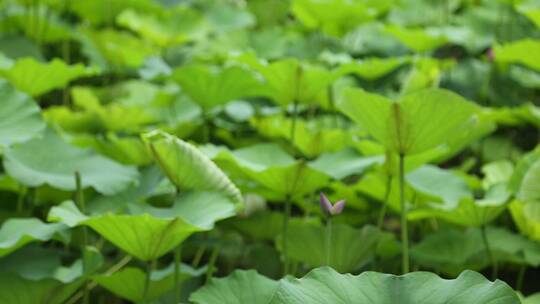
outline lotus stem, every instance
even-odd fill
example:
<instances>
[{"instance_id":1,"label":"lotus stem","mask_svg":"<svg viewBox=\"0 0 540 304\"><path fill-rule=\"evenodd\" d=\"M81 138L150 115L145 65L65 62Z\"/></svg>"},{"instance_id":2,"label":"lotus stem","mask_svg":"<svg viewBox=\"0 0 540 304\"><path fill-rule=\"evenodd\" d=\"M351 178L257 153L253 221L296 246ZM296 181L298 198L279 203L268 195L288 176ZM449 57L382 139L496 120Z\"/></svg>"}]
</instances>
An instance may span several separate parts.
<instances>
[{"instance_id":1,"label":"lotus stem","mask_svg":"<svg viewBox=\"0 0 540 304\"><path fill-rule=\"evenodd\" d=\"M378 217L377 226L380 229L382 229L387 210L389 196L391 191L391 187L392 177L391 175L387 175L385 186L385 192L383 200L383 204Z\"/></svg>"},{"instance_id":2,"label":"lotus stem","mask_svg":"<svg viewBox=\"0 0 540 304\"><path fill-rule=\"evenodd\" d=\"M410 267L409 262L408 241L407 218L407 211L405 201L405 183L404 172L405 170L404 165L405 159L405 155L400 153L399 158L399 178L400 196L401 218L401 230L402 252L402 270L403 274L409 273Z\"/></svg>"},{"instance_id":3,"label":"lotus stem","mask_svg":"<svg viewBox=\"0 0 540 304\"><path fill-rule=\"evenodd\" d=\"M193 267L197 267L199 264L206 249L206 247L205 245L201 245L197 250L195 254L193 259L192 264Z\"/></svg>"},{"instance_id":4,"label":"lotus stem","mask_svg":"<svg viewBox=\"0 0 540 304\"><path fill-rule=\"evenodd\" d=\"M218 254L219 256L220 248L218 244L213 250L210 257L206 274L206 282L210 282L209 281L212 277L213 274L215 270L215 265L217 260Z\"/></svg>"},{"instance_id":5,"label":"lotus stem","mask_svg":"<svg viewBox=\"0 0 540 304\"><path fill-rule=\"evenodd\" d=\"M145 303L149 302L147 300L148 292L150 287L151 279L151 275L156 266L156 261L155 259L147 262L147 267L145 281L143 293L143 302Z\"/></svg>"},{"instance_id":6,"label":"lotus stem","mask_svg":"<svg viewBox=\"0 0 540 304\"><path fill-rule=\"evenodd\" d=\"M179 245L175 251L174 254L174 261L175 265L174 272L174 293L175 303L180 303L181 297L181 289L179 285L180 281L181 260L181 245Z\"/></svg>"},{"instance_id":7,"label":"lotus stem","mask_svg":"<svg viewBox=\"0 0 540 304\"><path fill-rule=\"evenodd\" d=\"M516 288L514 288L518 291L522 291L523 287L523 282L527 267L526 265L521 265L519 270L516 282Z\"/></svg>"},{"instance_id":8,"label":"lotus stem","mask_svg":"<svg viewBox=\"0 0 540 304\"><path fill-rule=\"evenodd\" d=\"M284 271L284 275L287 275L289 273L289 269L288 246L288 232L289 220L291 213L291 196L287 194L285 201L284 217L283 221L282 232L282 247L283 255Z\"/></svg>"},{"instance_id":9,"label":"lotus stem","mask_svg":"<svg viewBox=\"0 0 540 304\"><path fill-rule=\"evenodd\" d=\"M332 242L332 219L330 216L327 218L326 227L326 242L325 246L326 252L326 265L330 267L331 250L330 250Z\"/></svg>"},{"instance_id":10,"label":"lotus stem","mask_svg":"<svg viewBox=\"0 0 540 304\"><path fill-rule=\"evenodd\" d=\"M76 203L81 211L81 212L85 213L85 205L84 196L81 177L80 173L76 170L75 175L76 192L75 195ZM82 225L81 229L82 233L82 238L83 238L81 246L81 252L84 252L85 248L88 243L88 232L86 227ZM84 293L83 294L83 303L85 304L89 303L89 291L88 284L85 283L83 289ZM83 265L85 264L83 261Z\"/></svg>"},{"instance_id":11,"label":"lotus stem","mask_svg":"<svg viewBox=\"0 0 540 304\"><path fill-rule=\"evenodd\" d=\"M23 212L25 199L26 197L26 188L25 186L21 186L20 190L19 190L17 203L16 210L17 214L21 214Z\"/></svg>"},{"instance_id":12,"label":"lotus stem","mask_svg":"<svg viewBox=\"0 0 540 304\"><path fill-rule=\"evenodd\" d=\"M498 267L497 262L493 253L490 246L487 234L487 230L486 225L482 225L481 228L481 232L482 240L484 244L485 248L486 251L492 267L492 280L495 280L498 276Z\"/></svg>"},{"instance_id":13,"label":"lotus stem","mask_svg":"<svg viewBox=\"0 0 540 304\"><path fill-rule=\"evenodd\" d=\"M293 147L294 149L295 143L295 138L296 128L298 116L298 101L296 100L294 100L293 105L293 109L291 126L290 133L290 138L291 144Z\"/></svg>"}]
</instances>

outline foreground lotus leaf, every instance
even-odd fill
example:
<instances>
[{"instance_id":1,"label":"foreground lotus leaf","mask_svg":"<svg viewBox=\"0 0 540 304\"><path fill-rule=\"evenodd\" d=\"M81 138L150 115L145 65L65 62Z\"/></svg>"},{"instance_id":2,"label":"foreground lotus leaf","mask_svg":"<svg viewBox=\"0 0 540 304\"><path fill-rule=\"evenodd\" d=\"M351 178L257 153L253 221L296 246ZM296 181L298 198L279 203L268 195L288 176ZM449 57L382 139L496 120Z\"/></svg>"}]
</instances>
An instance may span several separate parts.
<instances>
[{"instance_id":1,"label":"foreground lotus leaf","mask_svg":"<svg viewBox=\"0 0 540 304\"><path fill-rule=\"evenodd\" d=\"M472 228L464 231L456 230L442 230L429 235L419 243L411 248L412 257L416 262L425 267L429 267L445 273L449 275L457 275L464 268L476 270L481 270L490 265L489 261L485 259L487 255L485 246L483 242L480 229L476 228ZM486 235L496 260L501 263L511 263L531 266L536 268L540 263L540 243L528 239L524 236L514 233L502 228L488 227L486 230Z\"/></svg>"},{"instance_id":2,"label":"foreground lotus leaf","mask_svg":"<svg viewBox=\"0 0 540 304\"><path fill-rule=\"evenodd\" d=\"M235 209L233 203L224 196L217 193L194 192L181 194L171 208L157 208L142 204L128 206L133 214L118 215L110 213L88 217L80 212L72 201L67 201L58 206L52 208L48 217L49 221L61 222L71 227L85 225L90 227L109 241L130 254L144 261L149 261L160 257L174 248L194 232L212 230L216 221L235 215Z\"/></svg>"},{"instance_id":3,"label":"foreground lotus leaf","mask_svg":"<svg viewBox=\"0 0 540 304\"><path fill-rule=\"evenodd\" d=\"M181 190L195 190L218 191L223 193L230 197L236 202L241 202L242 198L239 190L223 172L205 155L192 145L184 141L164 132L157 131L143 135L143 138L147 143L151 150L154 157L161 168L173 183Z\"/></svg>"},{"instance_id":4,"label":"foreground lotus leaf","mask_svg":"<svg viewBox=\"0 0 540 304\"><path fill-rule=\"evenodd\" d=\"M540 51L540 40L526 39L522 39L524 40L519 40L508 43L507 44L499 45L494 48L495 60L499 62L506 63L517 63L522 64L526 66L535 70L540 71L540 58L534 54L538 54Z\"/></svg>"},{"instance_id":5,"label":"foreground lotus leaf","mask_svg":"<svg viewBox=\"0 0 540 304\"><path fill-rule=\"evenodd\" d=\"M195 303L214 304L258 303L281 304L326 303L340 303L409 304L428 303L433 304L456 303L495 304L499 303L512 304L520 304L519 298L512 288L502 281L497 280L493 282L489 281L480 274L472 271L464 271L456 279L450 280L442 279L435 274L426 272L415 272L400 276L374 272L365 272L359 275L341 274L328 267L324 267L313 270L301 279L287 277L277 282L260 275L253 271L237 271L227 278L214 280L204 287L193 293L190 299Z\"/></svg>"},{"instance_id":6,"label":"foreground lotus leaf","mask_svg":"<svg viewBox=\"0 0 540 304\"><path fill-rule=\"evenodd\" d=\"M14 177L23 184L33 187L47 184L60 189L70 191L75 190L75 171L80 173L83 187L92 187L102 194L114 194L126 188L136 180L138 173L135 168L121 165L88 149L82 149L68 144L51 130L47 130L42 138L35 139L16 145L5 150L4 166L9 175Z\"/></svg>"},{"instance_id":7,"label":"foreground lotus leaf","mask_svg":"<svg viewBox=\"0 0 540 304\"><path fill-rule=\"evenodd\" d=\"M146 276L145 272L138 268L128 267L109 275L98 275L91 278L104 288L121 297L134 302L145 301L144 290ZM162 295L174 288L174 262L163 269L152 271L146 297L147 300L153 300L158 298ZM199 276L205 272L206 268L196 269L182 263L180 267L180 272L179 281L181 282L193 277Z\"/></svg>"},{"instance_id":8,"label":"foreground lotus leaf","mask_svg":"<svg viewBox=\"0 0 540 304\"><path fill-rule=\"evenodd\" d=\"M304 262L313 267L329 266L340 272L350 272L360 267L368 261L374 256L381 235L381 231L374 227L368 226L358 229L342 224L332 224L332 244L326 243L326 231L324 226L299 222L290 222L287 240L288 253L291 259ZM327 251L330 256L328 262L326 258ZM277 242L278 248L282 241Z\"/></svg>"},{"instance_id":9,"label":"foreground lotus leaf","mask_svg":"<svg viewBox=\"0 0 540 304\"><path fill-rule=\"evenodd\" d=\"M45 249L30 246L22 249L15 254L5 257L0 260L0 283L2 287L2 292L0 292L0 303L11 304L61 304L66 302L67 298L77 290L82 284L83 269L81 260L77 260L70 266L61 266L59 252L52 249Z\"/></svg>"},{"instance_id":10,"label":"foreground lotus leaf","mask_svg":"<svg viewBox=\"0 0 540 304\"><path fill-rule=\"evenodd\" d=\"M55 59L48 63L42 63L32 58L24 58L17 61L13 66L8 69L0 69L0 77L4 77L9 80L12 84L20 90L32 96L37 96L45 93L53 89L61 88L66 85L72 80L82 77L91 76L97 73L97 69L88 68L81 64L78 64L70 66L60 59Z\"/></svg>"},{"instance_id":11,"label":"foreground lotus leaf","mask_svg":"<svg viewBox=\"0 0 540 304\"><path fill-rule=\"evenodd\" d=\"M45 127L40 114L39 108L30 97L22 93L18 92L6 81L0 79L0 145L10 145L14 143L23 142L40 133Z\"/></svg>"},{"instance_id":12,"label":"foreground lotus leaf","mask_svg":"<svg viewBox=\"0 0 540 304\"><path fill-rule=\"evenodd\" d=\"M36 218L13 218L4 222L0 230L0 257L7 255L21 247L31 242L39 241L43 242L49 240L58 234L66 231L66 226L58 223L52 224L47 224Z\"/></svg>"}]
</instances>

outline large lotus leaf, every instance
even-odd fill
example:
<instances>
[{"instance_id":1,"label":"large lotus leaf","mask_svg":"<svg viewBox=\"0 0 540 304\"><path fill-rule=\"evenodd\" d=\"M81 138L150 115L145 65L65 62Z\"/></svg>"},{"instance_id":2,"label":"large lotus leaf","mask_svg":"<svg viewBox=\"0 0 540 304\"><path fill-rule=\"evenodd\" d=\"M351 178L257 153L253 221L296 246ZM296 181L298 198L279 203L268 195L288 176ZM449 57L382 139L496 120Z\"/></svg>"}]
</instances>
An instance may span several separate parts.
<instances>
[{"instance_id":1,"label":"large lotus leaf","mask_svg":"<svg viewBox=\"0 0 540 304\"><path fill-rule=\"evenodd\" d=\"M427 236L419 243L411 248L411 255L416 262L425 267L431 267L451 275L455 275L464 269L468 269L481 270L489 265L489 259L486 259L487 254L485 246L483 242L480 229L476 228L465 230L465 232L461 231L448 229L441 230ZM525 264L536 267L540 264L540 244L536 242L529 240L523 236L511 232L503 228L496 228L488 227L486 233L490 248L498 262L509 262L519 264Z\"/></svg>"},{"instance_id":2,"label":"large lotus leaf","mask_svg":"<svg viewBox=\"0 0 540 304\"><path fill-rule=\"evenodd\" d=\"M389 33L399 40L408 47L413 50L417 52L424 52L432 50L437 48L447 43L447 38L439 33L435 33L432 31L421 29L410 29L392 25L386 27L387 32Z\"/></svg>"},{"instance_id":3,"label":"large lotus leaf","mask_svg":"<svg viewBox=\"0 0 540 304\"><path fill-rule=\"evenodd\" d=\"M94 276L92 279L102 287L123 298L135 302L139 302L145 300L144 294L146 277L146 273L141 269L132 267L128 267L109 275L106 274ZM153 300L158 298L170 290L174 288L174 262L168 266L162 269L152 271L146 295L146 300ZM204 273L206 269L202 268L197 270L185 264L181 264L179 278L180 282L200 275Z\"/></svg>"},{"instance_id":4,"label":"large lotus leaf","mask_svg":"<svg viewBox=\"0 0 540 304\"><path fill-rule=\"evenodd\" d=\"M2 291L0 294L0 302L4 304L60 304L65 303L68 298L81 286L84 281L82 280L78 280L71 283L64 283L56 279L51 278L47 278L39 280L34 280L26 279L14 274L8 273L0 273L0 286L2 286Z\"/></svg>"},{"instance_id":5,"label":"large lotus leaf","mask_svg":"<svg viewBox=\"0 0 540 304\"><path fill-rule=\"evenodd\" d=\"M66 226L60 223L50 224L43 223L41 220L34 218L11 218L4 222L0 230L0 257L7 255L21 247L31 242L42 242L47 241L67 230Z\"/></svg>"},{"instance_id":6,"label":"large lotus leaf","mask_svg":"<svg viewBox=\"0 0 540 304\"><path fill-rule=\"evenodd\" d=\"M320 225L308 224L304 222L295 221L290 223L287 239L287 247L289 258L300 262L304 262L312 267L329 266L342 273L354 271L370 260L375 254L381 234L377 228L370 226L366 226L361 229L356 229L350 226L339 224L333 224L331 228L331 244L327 243L327 232L326 227ZM327 253L329 253L329 259L327 262ZM281 244L280 240L277 247Z\"/></svg>"},{"instance_id":7,"label":"large lotus leaf","mask_svg":"<svg viewBox=\"0 0 540 304\"><path fill-rule=\"evenodd\" d=\"M524 156L518 163L510 182L510 187L518 199L528 202L531 201L540 201L540 149L535 149L534 151Z\"/></svg>"},{"instance_id":8,"label":"large lotus leaf","mask_svg":"<svg viewBox=\"0 0 540 304\"><path fill-rule=\"evenodd\" d=\"M250 303L256 304L269 303L275 294L279 286L279 282L274 281L259 274L253 270L243 271L245 270L238 270L226 278L214 278L206 285L191 295L190 300L198 304L227 304Z\"/></svg>"},{"instance_id":9,"label":"large lotus leaf","mask_svg":"<svg viewBox=\"0 0 540 304\"><path fill-rule=\"evenodd\" d=\"M474 125L479 109L476 105L449 91L440 89L426 89L405 96L395 103L379 95L370 93L357 89L346 89L339 103L340 109L369 132L375 139L394 152L408 155L421 153L445 144L452 143L455 138L462 139L464 135L470 132L470 128Z\"/></svg>"},{"instance_id":10,"label":"large lotus leaf","mask_svg":"<svg viewBox=\"0 0 540 304\"><path fill-rule=\"evenodd\" d=\"M409 212L408 218L412 220L428 217L438 217L448 222L467 227L479 227L492 221L498 217L507 207L506 203L510 195L505 188L505 183L488 190L485 197L480 200L475 200L470 197L462 199L458 205L434 203L428 203L427 207L423 207Z\"/></svg>"},{"instance_id":11,"label":"large lotus leaf","mask_svg":"<svg viewBox=\"0 0 540 304\"><path fill-rule=\"evenodd\" d=\"M535 293L523 299L522 300L522 304L539 304L540 302L540 293Z\"/></svg>"},{"instance_id":12,"label":"large lotus leaf","mask_svg":"<svg viewBox=\"0 0 540 304\"><path fill-rule=\"evenodd\" d=\"M497 303L514 304L520 304L519 296L505 283L498 280L491 282L480 274L472 271L464 271L454 280L445 280L432 273L424 272L415 272L400 276L374 272L365 272L356 276L349 274L340 274L328 267L324 267L313 270L301 279L286 277L278 282L272 281L252 271L237 271L227 278L214 280L191 295L192 302L209 304L218 303L248 303L290 304L313 303L370 303L385 304L396 303L407 304L428 303L433 304L458 303L493 304Z\"/></svg>"},{"instance_id":13,"label":"large lotus leaf","mask_svg":"<svg viewBox=\"0 0 540 304\"><path fill-rule=\"evenodd\" d=\"M91 63L100 67L105 70L110 66L135 68L141 66L144 61L147 57L155 56L159 53L159 49L148 41L140 39L133 35L127 32L114 30L109 28L98 30L94 30L87 28L81 28L79 38L83 46L83 51L87 57L89 57Z\"/></svg>"},{"instance_id":14,"label":"large lotus leaf","mask_svg":"<svg viewBox=\"0 0 540 304\"><path fill-rule=\"evenodd\" d=\"M236 66L227 67L220 70L216 68L202 65L191 65L178 68L173 72L172 78L179 83L185 93L194 101L207 110L211 108L239 98L262 95L264 88L261 81L257 78L255 74L243 68Z\"/></svg>"},{"instance_id":15,"label":"large lotus leaf","mask_svg":"<svg viewBox=\"0 0 540 304\"><path fill-rule=\"evenodd\" d=\"M291 9L294 15L308 28L316 29L320 28L326 33L331 35L340 36L352 29L360 23L373 19L387 11L393 4L394 0L368 1L358 1L336 0L331 1L299 0L293 0Z\"/></svg>"},{"instance_id":16,"label":"large lotus leaf","mask_svg":"<svg viewBox=\"0 0 540 304\"><path fill-rule=\"evenodd\" d=\"M274 193L283 199L287 196L296 197L300 197L317 189L325 185L329 178L326 174L310 167L302 161L298 161L285 152L281 147L275 144L260 144L232 151L224 149L214 155L214 159L220 164L229 162L234 164L233 168L240 171L250 178Z\"/></svg>"},{"instance_id":17,"label":"large lotus leaf","mask_svg":"<svg viewBox=\"0 0 540 304\"><path fill-rule=\"evenodd\" d=\"M136 180L138 173L135 168L123 166L88 149L77 148L65 142L51 130L47 130L42 138L32 140L16 145L5 150L4 166L7 172L23 184L34 187L46 184L64 190L75 191L75 171L80 173L83 187L91 187L104 194L114 194L126 188Z\"/></svg>"},{"instance_id":18,"label":"large lotus leaf","mask_svg":"<svg viewBox=\"0 0 540 304\"><path fill-rule=\"evenodd\" d=\"M65 86L71 81L80 77L91 76L97 73L97 69L88 68L81 64L69 65L59 59L54 59L47 63L42 63L32 58L24 58L16 61L14 65L8 69L0 69L0 77L3 77L10 81L16 88L32 96L37 96L47 92L53 89L61 88Z\"/></svg>"},{"instance_id":19,"label":"large lotus leaf","mask_svg":"<svg viewBox=\"0 0 540 304\"><path fill-rule=\"evenodd\" d=\"M409 185L413 187L415 190L432 197L436 197L441 199L448 205L453 206L457 206L460 200L464 198L473 198L472 192L464 179L450 171L444 170L438 167L430 165L425 165L407 174L406 179Z\"/></svg>"},{"instance_id":20,"label":"large lotus leaf","mask_svg":"<svg viewBox=\"0 0 540 304\"><path fill-rule=\"evenodd\" d=\"M58 206L51 208L48 217L48 221L60 222L71 227L82 225L90 226L105 238L120 248L142 260L152 260L161 256L176 246L194 232L212 230L216 221L233 216L235 212L234 205L224 196L218 193L202 192L187 192L179 196L171 208L158 208L140 204L132 204L127 207L132 215L122 215L106 214L89 217L81 213L72 201L67 201Z\"/></svg>"},{"instance_id":21,"label":"large lotus leaf","mask_svg":"<svg viewBox=\"0 0 540 304\"><path fill-rule=\"evenodd\" d=\"M126 9L132 9L141 12L156 12L161 10L159 4L149 0L95 0L91 1L77 1L69 4L68 9L80 17L95 25L101 25L105 23L109 23L114 21L116 16Z\"/></svg>"},{"instance_id":22,"label":"large lotus leaf","mask_svg":"<svg viewBox=\"0 0 540 304\"><path fill-rule=\"evenodd\" d=\"M132 9L125 10L117 16L117 23L122 26L127 28L137 33L143 37L163 47L181 44L204 37L209 30L209 26L197 11L186 7L178 8L162 12L159 14L154 15L136 11Z\"/></svg>"},{"instance_id":23,"label":"large lotus leaf","mask_svg":"<svg viewBox=\"0 0 540 304\"><path fill-rule=\"evenodd\" d=\"M540 58L536 54L540 53L540 40L524 39L501 45L498 45L494 47L495 60L498 62L513 63L517 63L522 64L530 68L540 71Z\"/></svg>"},{"instance_id":24,"label":"large lotus leaf","mask_svg":"<svg viewBox=\"0 0 540 304\"><path fill-rule=\"evenodd\" d=\"M145 144L140 137L130 136L119 137L116 133L108 132L103 137L88 135L88 134L77 136L73 138L73 143L79 146L89 147L100 153L120 163L127 165L131 165L144 166L152 163L153 159Z\"/></svg>"},{"instance_id":25,"label":"large lotus leaf","mask_svg":"<svg viewBox=\"0 0 540 304\"><path fill-rule=\"evenodd\" d=\"M338 152L345 148L352 137L352 132L348 130L348 126L344 125L341 121L336 121L335 117L324 116L316 118L310 120L298 119L296 121L294 146L308 157L314 157L326 152ZM280 115L255 118L250 121L257 130L262 135L273 138L281 138L290 139L291 135L292 119L284 117Z\"/></svg>"},{"instance_id":26,"label":"large lotus leaf","mask_svg":"<svg viewBox=\"0 0 540 304\"><path fill-rule=\"evenodd\" d=\"M354 74L368 80L374 80L386 75L395 70L406 63L410 61L410 57L393 57L391 58L372 58L346 63L340 66L336 73L341 74L339 75Z\"/></svg>"},{"instance_id":27,"label":"large lotus leaf","mask_svg":"<svg viewBox=\"0 0 540 304\"><path fill-rule=\"evenodd\" d=\"M284 59L267 63L247 55L242 57L237 58L236 61L248 65L262 75L266 82L266 89L263 94L269 97L278 105L285 107L294 102L309 104L317 103L320 94L324 92L334 79L340 75L321 67L304 64L295 59Z\"/></svg>"},{"instance_id":28,"label":"large lotus leaf","mask_svg":"<svg viewBox=\"0 0 540 304\"><path fill-rule=\"evenodd\" d=\"M518 12L522 13L523 14L529 18L539 29L540 27L540 2L539 2L535 0L526 0L524 1L518 1L518 2L514 4Z\"/></svg>"},{"instance_id":29,"label":"large lotus leaf","mask_svg":"<svg viewBox=\"0 0 540 304\"><path fill-rule=\"evenodd\" d=\"M514 201L510 204L509 208L515 223L521 232L526 235L530 238L535 240L540 241L540 203L536 202L526 202Z\"/></svg>"},{"instance_id":30,"label":"large lotus leaf","mask_svg":"<svg viewBox=\"0 0 540 304\"><path fill-rule=\"evenodd\" d=\"M154 260L165 254L177 246L185 239L193 233L201 230L200 228L193 225L180 218L168 219L155 217L148 214L136 215L122 215L107 214L100 216L92 217L81 222L81 224L87 225L115 245L130 254L144 261Z\"/></svg>"},{"instance_id":31,"label":"large lotus leaf","mask_svg":"<svg viewBox=\"0 0 540 304\"><path fill-rule=\"evenodd\" d=\"M315 160L309 163L309 166L327 174L335 179L342 179L348 176L361 174L366 170L373 166L384 162L384 156L380 155L372 156L363 156L354 150L349 148L335 153L325 153Z\"/></svg>"},{"instance_id":32,"label":"large lotus leaf","mask_svg":"<svg viewBox=\"0 0 540 304\"><path fill-rule=\"evenodd\" d=\"M173 183L181 190L197 190L216 191L224 193L236 202L241 202L242 198L239 190L223 172L205 155L194 146L165 132L155 131L145 134L143 137L150 148L154 157L161 168Z\"/></svg>"},{"instance_id":33,"label":"large lotus leaf","mask_svg":"<svg viewBox=\"0 0 540 304\"><path fill-rule=\"evenodd\" d=\"M17 91L6 81L0 79L0 145L10 145L14 143L23 142L33 137L41 132L45 127L40 114L40 109L30 97Z\"/></svg>"}]
</instances>

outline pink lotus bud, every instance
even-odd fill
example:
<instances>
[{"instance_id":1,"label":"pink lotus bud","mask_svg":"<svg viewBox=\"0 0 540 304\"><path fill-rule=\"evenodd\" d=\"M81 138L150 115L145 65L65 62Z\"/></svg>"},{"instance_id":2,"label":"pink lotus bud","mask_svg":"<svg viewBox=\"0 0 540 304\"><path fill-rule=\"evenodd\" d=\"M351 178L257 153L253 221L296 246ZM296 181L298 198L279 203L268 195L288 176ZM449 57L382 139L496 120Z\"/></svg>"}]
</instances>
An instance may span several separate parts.
<instances>
[{"instance_id":1,"label":"pink lotus bud","mask_svg":"<svg viewBox=\"0 0 540 304\"><path fill-rule=\"evenodd\" d=\"M341 214L344 208L346 202L345 200L341 200L337 202L333 205L325 195L325 194L321 192L320 195L320 205L321 209L324 214L332 216Z\"/></svg>"},{"instance_id":2,"label":"pink lotus bud","mask_svg":"<svg viewBox=\"0 0 540 304\"><path fill-rule=\"evenodd\" d=\"M489 61L494 61L495 59L495 51L494 53L493 48L489 48L486 52L486 55Z\"/></svg>"}]
</instances>

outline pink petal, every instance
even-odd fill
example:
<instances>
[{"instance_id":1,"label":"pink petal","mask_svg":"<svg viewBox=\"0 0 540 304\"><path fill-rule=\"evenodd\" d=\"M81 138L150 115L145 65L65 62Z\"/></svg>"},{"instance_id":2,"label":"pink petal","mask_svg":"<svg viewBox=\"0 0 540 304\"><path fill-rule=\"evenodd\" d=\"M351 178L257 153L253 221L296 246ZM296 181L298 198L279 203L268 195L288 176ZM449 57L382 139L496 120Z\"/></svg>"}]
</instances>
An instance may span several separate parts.
<instances>
[{"instance_id":1,"label":"pink petal","mask_svg":"<svg viewBox=\"0 0 540 304\"><path fill-rule=\"evenodd\" d=\"M331 212L332 208L333 208L331 203L325 195L321 191L320 196L320 206L323 213L327 214L331 214L332 210Z\"/></svg>"},{"instance_id":2,"label":"pink petal","mask_svg":"<svg viewBox=\"0 0 540 304\"><path fill-rule=\"evenodd\" d=\"M337 202L336 202L332 208L330 212L332 215L336 215L341 214L344 208L346 202L345 200L341 200Z\"/></svg>"}]
</instances>

